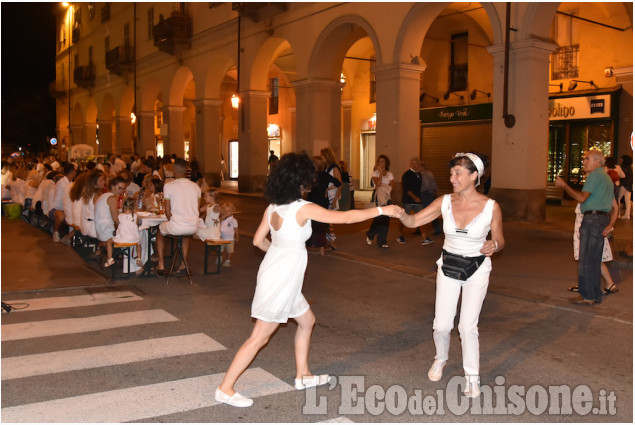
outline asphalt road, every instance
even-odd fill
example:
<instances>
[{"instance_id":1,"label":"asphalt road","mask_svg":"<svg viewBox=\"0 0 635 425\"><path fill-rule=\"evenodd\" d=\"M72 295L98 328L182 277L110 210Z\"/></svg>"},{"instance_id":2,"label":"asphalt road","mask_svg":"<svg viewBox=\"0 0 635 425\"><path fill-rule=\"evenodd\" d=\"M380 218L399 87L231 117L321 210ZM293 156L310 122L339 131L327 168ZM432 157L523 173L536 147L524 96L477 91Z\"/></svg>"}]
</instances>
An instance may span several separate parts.
<instances>
[{"instance_id":1,"label":"asphalt road","mask_svg":"<svg viewBox=\"0 0 635 425\"><path fill-rule=\"evenodd\" d=\"M633 422L632 270L623 270L619 293L606 298L601 305L585 308L568 304L566 287L571 281L570 241L516 228L507 229L508 251L495 260L491 286L480 318L481 383L484 392L479 401L483 408L457 395L455 376L462 376L459 334L453 332L449 360L442 380L433 384L426 375L434 356L431 327L434 313L434 262L442 242L421 248L413 236L402 246L393 243L396 227L392 227L389 251L366 246L362 238L366 224L336 227L338 249L323 256L311 252L303 291L318 319L313 337L310 362L313 373L331 373L338 381L314 391L296 391L292 386L295 373L293 354L294 322L281 326L238 383L237 389L256 399L252 408L240 409L214 403L213 392L236 351L253 327L249 313L258 265L263 254L252 246L250 237L265 207L261 199L225 197L236 201L241 239L231 266L217 276L196 275L192 286L187 279L173 279L168 285L160 278L92 282L87 286L8 292L3 260L3 300L20 309L2 316L2 422L571 422ZM192 251L192 269L202 271L202 249Z\"/></svg>"}]
</instances>

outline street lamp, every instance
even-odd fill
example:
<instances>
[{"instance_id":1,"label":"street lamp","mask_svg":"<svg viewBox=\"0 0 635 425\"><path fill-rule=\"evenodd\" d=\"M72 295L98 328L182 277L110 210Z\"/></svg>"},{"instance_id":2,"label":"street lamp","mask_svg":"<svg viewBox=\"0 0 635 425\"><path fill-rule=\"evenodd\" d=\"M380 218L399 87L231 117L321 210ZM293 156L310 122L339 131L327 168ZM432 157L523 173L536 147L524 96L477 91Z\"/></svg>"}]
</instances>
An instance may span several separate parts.
<instances>
[{"instance_id":1,"label":"street lamp","mask_svg":"<svg viewBox=\"0 0 635 425\"><path fill-rule=\"evenodd\" d=\"M238 109L240 101L240 99L236 94L232 94L231 100L232 108L236 110Z\"/></svg>"}]
</instances>

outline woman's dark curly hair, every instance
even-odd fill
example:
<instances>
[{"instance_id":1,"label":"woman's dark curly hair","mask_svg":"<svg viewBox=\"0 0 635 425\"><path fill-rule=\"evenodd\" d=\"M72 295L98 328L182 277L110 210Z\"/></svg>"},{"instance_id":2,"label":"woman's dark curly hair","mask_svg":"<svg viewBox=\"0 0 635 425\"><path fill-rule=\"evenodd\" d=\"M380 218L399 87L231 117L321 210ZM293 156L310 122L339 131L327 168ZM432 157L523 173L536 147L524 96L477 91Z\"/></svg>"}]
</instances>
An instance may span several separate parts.
<instances>
[{"instance_id":1,"label":"woman's dark curly hair","mask_svg":"<svg viewBox=\"0 0 635 425\"><path fill-rule=\"evenodd\" d=\"M316 172L315 165L309 156L305 153L295 153L291 152L283 155L277 165L272 169L265 186L265 195L269 202L274 204L281 205L287 204L302 198L302 191L312 187Z\"/></svg>"}]
</instances>

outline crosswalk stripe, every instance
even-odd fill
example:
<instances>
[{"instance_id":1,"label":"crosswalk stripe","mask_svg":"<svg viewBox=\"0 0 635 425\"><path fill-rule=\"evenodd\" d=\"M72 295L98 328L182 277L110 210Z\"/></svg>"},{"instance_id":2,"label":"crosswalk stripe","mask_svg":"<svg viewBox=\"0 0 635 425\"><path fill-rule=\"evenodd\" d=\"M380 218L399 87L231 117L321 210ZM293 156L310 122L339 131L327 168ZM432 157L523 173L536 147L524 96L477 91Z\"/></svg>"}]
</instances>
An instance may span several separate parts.
<instances>
[{"instance_id":1,"label":"crosswalk stripe","mask_svg":"<svg viewBox=\"0 0 635 425\"><path fill-rule=\"evenodd\" d=\"M40 310L49 309L55 309L81 307L114 303L121 302L140 301L142 298L129 291L117 291L113 292L106 292L73 296L40 298L30 299L3 301L10 305L28 304L27 309L17 309L11 311L13 312L19 312Z\"/></svg>"},{"instance_id":2,"label":"crosswalk stripe","mask_svg":"<svg viewBox=\"0 0 635 425\"><path fill-rule=\"evenodd\" d=\"M317 423L353 423L353 421L343 416L339 416L341 417L338 417L323 421Z\"/></svg>"},{"instance_id":3,"label":"crosswalk stripe","mask_svg":"<svg viewBox=\"0 0 635 425\"><path fill-rule=\"evenodd\" d=\"M14 379L62 372L125 364L136 362L182 355L224 350L225 347L205 334L200 333L196 334L152 339L95 347L13 357L2 359L2 380Z\"/></svg>"},{"instance_id":4,"label":"crosswalk stripe","mask_svg":"<svg viewBox=\"0 0 635 425\"><path fill-rule=\"evenodd\" d=\"M1 325L1 341L8 341L32 338L79 333L145 324L175 321L179 320L163 310L158 309L97 316L78 318L54 320Z\"/></svg>"},{"instance_id":5,"label":"crosswalk stripe","mask_svg":"<svg viewBox=\"0 0 635 425\"><path fill-rule=\"evenodd\" d=\"M214 398L214 392L225 374L216 374L174 381L61 399L18 406L2 408L2 422L56 422L60 423L97 422L117 423L135 421L218 405ZM246 370L235 388L245 396L252 398L292 391L293 387L260 368Z\"/></svg>"}]
</instances>

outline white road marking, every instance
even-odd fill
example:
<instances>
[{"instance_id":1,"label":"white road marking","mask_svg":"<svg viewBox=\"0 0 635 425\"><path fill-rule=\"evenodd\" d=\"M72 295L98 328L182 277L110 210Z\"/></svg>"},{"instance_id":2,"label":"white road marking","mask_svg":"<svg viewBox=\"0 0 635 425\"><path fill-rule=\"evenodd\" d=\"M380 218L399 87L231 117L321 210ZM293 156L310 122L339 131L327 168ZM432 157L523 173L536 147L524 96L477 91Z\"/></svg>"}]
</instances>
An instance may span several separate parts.
<instances>
[{"instance_id":1,"label":"white road marking","mask_svg":"<svg viewBox=\"0 0 635 425\"><path fill-rule=\"evenodd\" d=\"M8 341L51 336L80 333L138 325L163 322L178 321L178 319L163 310L148 310L142 311L78 318L31 322L3 325L1 327L1 341Z\"/></svg>"},{"instance_id":2,"label":"white road marking","mask_svg":"<svg viewBox=\"0 0 635 425\"><path fill-rule=\"evenodd\" d=\"M74 423L100 422L117 423L135 421L209 407L219 404L214 398L214 392L225 373L216 374L174 381L105 392L5 408L1 410L2 422L41 422ZM250 398L254 398L296 390L292 386L259 368L247 369L236 385L237 391Z\"/></svg>"},{"instance_id":3,"label":"white road marking","mask_svg":"<svg viewBox=\"0 0 635 425\"><path fill-rule=\"evenodd\" d=\"M10 305L28 304L28 307L24 309L17 309L11 311L13 312L24 312L48 309L55 309L90 306L107 304L120 302L139 301L144 299L129 291L117 291L113 292L108 292L62 297L53 297L3 301Z\"/></svg>"},{"instance_id":4,"label":"white road marking","mask_svg":"<svg viewBox=\"0 0 635 425\"><path fill-rule=\"evenodd\" d=\"M353 423L353 421L343 416L339 416L341 417L338 417L323 421L317 423Z\"/></svg>"},{"instance_id":5,"label":"white road marking","mask_svg":"<svg viewBox=\"0 0 635 425\"><path fill-rule=\"evenodd\" d=\"M2 359L2 380L14 379L63 372L118 365L182 355L224 350L225 347L205 334L197 334L152 339L102 346L6 358Z\"/></svg>"}]
</instances>

